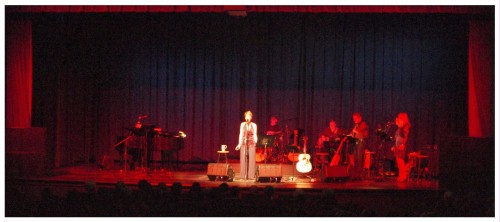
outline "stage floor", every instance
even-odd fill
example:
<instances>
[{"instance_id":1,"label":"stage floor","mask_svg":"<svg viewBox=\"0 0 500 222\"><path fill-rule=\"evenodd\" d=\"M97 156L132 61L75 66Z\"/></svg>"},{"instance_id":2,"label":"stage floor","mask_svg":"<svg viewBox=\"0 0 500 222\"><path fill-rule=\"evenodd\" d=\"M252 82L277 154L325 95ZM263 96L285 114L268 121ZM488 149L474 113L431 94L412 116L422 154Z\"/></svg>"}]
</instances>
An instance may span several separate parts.
<instances>
[{"instance_id":1,"label":"stage floor","mask_svg":"<svg viewBox=\"0 0 500 222\"><path fill-rule=\"evenodd\" d=\"M254 180L245 180L240 178L239 173L239 163L230 163L235 172L235 177L233 181L229 182L224 180L210 181L207 175L207 165L189 166L183 166L175 170L158 169L149 171L139 168L132 171L115 167L111 169L101 169L95 166L80 166L68 167L55 170L53 176L21 178L17 179L25 182L38 183L42 182L47 183L75 185L93 181L99 186L114 186L117 182L121 181L132 187L136 186L139 181L146 180L153 185L164 183L168 186L176 182L181 183L183 187L190 187L193 183L197 182L203 187L218 187L221 183L226 182L231 186L236 186L241 188L273 186L276 189L295 189L299 188L303 189L322 190L328 189L341 190L372 191L377 190L381 191L386 190L439 190L438 179L419 179L412 177L409 181L403 182L398 182L395 177L383 177L372 175L365 175L364 180L360 181L352 181L348 179L329 181L324 181L319 170L313 170L308 173L298 173L292 165L284 164L280 164L282 169L282 177L280 183L272 182L257 182Z\"/></svg>"},{"instance_id":2,"label":"stage floor","mask_svg":"<svg viewBox=\"0 0 500 222\"><path fill-rule=\"evenodd\" d=\"M208 164L184 165L175 170L155 170L148 172L144 170L124 171L118 168L108 169L101 169L95 166L76 166L63 168L55 170L51 176L17 178L6 180L6 186L13 187L22 193L31 197L36 201L40 200L44 189L50 189L54 195L64 197L72 190L84 192L87 182L94 181L97 188L114 188L117 183L123 181L130 189L138 189L138 181L145 180L155 187L162 182L168 187L175 183L180 183L186 192L190 189L193 183L199 183L202 189L209 189L218 187L225 182L230 187L238 187L241 193L251 192L256 189L261 192L268 186L272 186L279 195L292 195L298 191L313 197L318 197L328 190L333 191L337 200L341 203L353 203L374 211L379 215L402 215L394 213L394 209L427 209L443 196L443 191L439 189L438 180L434 179L417 180L413 178L407 182L397 182L395 177L366 177L361 181L352 181L348 179L343 181L322 181L320 177L320 171L314 170L306 174L298 173L292 165L282 164L283 175L280 182L257 182L253 180L243 180L239 178L239 163L230 163L236 173L233 182L223 181L210 181L207 175Z\"/></svg>"}]
</instances>

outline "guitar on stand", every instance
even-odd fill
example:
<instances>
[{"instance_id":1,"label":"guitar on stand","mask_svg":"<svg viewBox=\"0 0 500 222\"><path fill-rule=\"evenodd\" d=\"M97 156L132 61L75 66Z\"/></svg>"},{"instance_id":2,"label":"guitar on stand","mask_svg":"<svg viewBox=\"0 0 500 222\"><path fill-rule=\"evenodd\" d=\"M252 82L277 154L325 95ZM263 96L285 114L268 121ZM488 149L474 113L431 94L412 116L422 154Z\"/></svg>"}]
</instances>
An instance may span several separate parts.
<instances>
[{"instance_id":1,"label":"guitar on stand","mask_svg":"<svg viewBox=\"0 0 500 222\"><path fill-rule=\"evenodd\" d=\"M308 137L306 136L303 137L304 142L304 146L303 153L301 153L298 157L298 161L296 165L296 167L297 171L303 173L307 173L311 171L312 169L312 165L310 162L310 156L311 155L307 154L307 143Z\"/></svg>"}]
</instances>

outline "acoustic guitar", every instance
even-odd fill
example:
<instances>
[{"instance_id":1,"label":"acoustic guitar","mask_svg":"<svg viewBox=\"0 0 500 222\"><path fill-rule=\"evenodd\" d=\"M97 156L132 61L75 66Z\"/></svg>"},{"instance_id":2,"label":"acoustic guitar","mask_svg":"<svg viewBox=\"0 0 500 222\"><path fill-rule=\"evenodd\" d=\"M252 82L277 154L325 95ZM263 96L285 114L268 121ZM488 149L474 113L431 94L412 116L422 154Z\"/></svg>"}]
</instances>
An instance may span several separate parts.
<instances>
[{"instance_id":1,"label":"acoustic guitar","mask_svg":"<svg viewBox=\"0 0 500 222\"><path fill-rule=\"evenodd\" d=\"M298 163L297 161L296 167L297 171L303 173L307 173L311 171L312 169L312 165L310 161L310 155L306 153L307 149L307 143L308 137L306 136L305 135L303 139L304 141L304 153L300 154L298 158Z\"/></svg>"}]
</instances>

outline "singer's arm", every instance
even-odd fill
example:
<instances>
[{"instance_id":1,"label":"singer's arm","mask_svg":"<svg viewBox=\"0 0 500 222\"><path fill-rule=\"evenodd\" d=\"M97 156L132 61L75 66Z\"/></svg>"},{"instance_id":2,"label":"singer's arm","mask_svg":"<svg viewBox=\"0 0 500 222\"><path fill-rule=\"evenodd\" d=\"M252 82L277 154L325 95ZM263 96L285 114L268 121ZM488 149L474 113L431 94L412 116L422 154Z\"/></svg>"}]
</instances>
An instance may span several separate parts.
<instances>
[{"instance_id":1,"label":"singer's arm","mask_svg":"<svg viewBox=\"0 0 500 222\"><path fill-rule=\"evenodd\" d=\"M234 149L236 150L240 150L240 149L243 144L243 140L244 134L243 136L244 132L243 133L244 129L244 125L245 123L244 122L240 124L240 131L239 135L238 144L236 148Z\"/></svg>"},{"instance_id":2,"label":"singer's arm","mask_svg":"<svg viewBox=\"0 0 500 222\"><path fill-rule=\"evenodd\" d=\"M254 140L254 144L257 144L258 139L257 134L258 130L257 132L257 126L254 122L254 127L255 125L253 134Z\"/></svg>"}]
</instances>

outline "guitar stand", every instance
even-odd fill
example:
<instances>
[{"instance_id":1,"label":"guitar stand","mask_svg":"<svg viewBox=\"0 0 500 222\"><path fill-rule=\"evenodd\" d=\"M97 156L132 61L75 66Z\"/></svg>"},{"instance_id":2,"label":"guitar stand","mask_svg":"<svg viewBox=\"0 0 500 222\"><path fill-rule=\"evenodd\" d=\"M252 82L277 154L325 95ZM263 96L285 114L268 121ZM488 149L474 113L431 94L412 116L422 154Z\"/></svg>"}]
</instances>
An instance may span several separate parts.
<instances>
[{"instance_id":1,"label":"guitar stand","mask_svg":"<svg viewBox=\"0 0 500 222\"><path fill-rule=\"evenodd\" d=\"M299 175L295 176L295 172L296 170L299 171L296 168L297 163L301 160L297 159L297 161L292 161L292 177L290 177L289 181L293 182L300 178L304 177L309 179L308 183L309 182L313 182L313 177L307 174L311 173L310 172L304 173L299 172L298 171ZM291 152L294 154L295 154L295 152ZM298 159L298 156L297 157Z\"/></svg>"},{"instance_id":2,"label":"guitar stand","mask_svg":"<svg viewBox=\"0 0 500 222\"><path fill-rule=\"evenodd\" d=\"M267 143L265 143L264 146L264 164L267 164L267 157L268 159L267 152Z\"/></svg>"},{"instance_id":3,"label":"guitar stand","mask_svg":"<svg viewBox=\"0 0 500 222\"><path fill-rule=\"evenodd\" d=\"M295 159L292 159L292 175L289 179L289 181L293 182L294 181L297 179L298 178L296 178L294 173L296 169L295 168L296 163L293 161ZM295 152L293 150L292 152L292 156L295 156ZM298 164L298 159L297 162Z\"/></svg>"}]
</instances>

